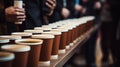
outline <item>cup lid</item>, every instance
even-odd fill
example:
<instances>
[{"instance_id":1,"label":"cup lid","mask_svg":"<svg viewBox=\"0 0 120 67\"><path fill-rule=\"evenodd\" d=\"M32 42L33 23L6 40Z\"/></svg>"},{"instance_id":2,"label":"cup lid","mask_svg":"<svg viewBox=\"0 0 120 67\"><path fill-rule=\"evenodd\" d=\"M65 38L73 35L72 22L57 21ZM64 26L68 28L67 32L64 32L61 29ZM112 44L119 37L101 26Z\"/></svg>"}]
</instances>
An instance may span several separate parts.
<instances>
[{"instance_id":1,"label":"cup lid","mask_svg":"<svg viewBox=\"0 0 120 67\"><path fill-rule=\"evenodd\" d=\"M22 39L14 41L17 43L15 44L24 45L41 45L43 42L43 40L37 39Z\"/></svg>"},{"instance_id":2,"label":"cup lid","mask_svg":"<svg viewBox=\"0 0 120 67\"><path fill-rule=\"evenodd\" d=\"M53 29L50 31L55 31L64 32L68 32L68 29L63 28L63 29L58 28L60 29L56 28L58 29Z\"/></svg>"},{"instance_id":3,"label":"cup lid","mask_svg":"<svg viewBox=\"0 0 120 67\"><path fill-rule=\"evenodd\" d=\"M41 27L36 27L33 29L38 30L51 30L51 28L47 28Z\"/></svg>"},{"instance_id":4,"label":"cup lid","mask_svg":"<svg viewBox=\"0 0 120 67\"><path fill-rule=\"evenodd\" d=\"M96 19L95 18L95 16L86 16L82 18L86 19L88 21Z\"/></svg>"},{"instance_id":5,"label":"cup lid","mask_svg":"<svg viewBox=\"0 0 120 67\"><path fill-rule=\"evenodd\" d=\"M20 45L12 44L9 44L1 46L1 49L6 51L15 52L21 52L30 51L30 46Z\"/></svg>"},{"instance_id":6,"label":"cup lid","mask_svg":"<svg viewBox=\"0 0 120 67\"><path fill-rule=\"evenodd\" d=\"M31 36L32 34L33 33L21 32L16 32L12 33L12 35L21 36Z\"/></svg>"},{"instance_id":7,"label":"cup lid","mask_svg":"<svg viewBox=\"0 0 120 67\"><path fill-rule=\"evenodd\" d=\"M57 31L51 31L47 32L43 32L42 34L48 34L57 35L61 35L61 32Z\"/></svg>"},{"instance_id":8,"label":"cup lid","mask_svg":"<svg viewBox=\"0 0 120 67\"><path fill-rule=\"evenodd\" d=\"M0 43L8 43L9 41L9 39L0 37Z\"/></svg>"},{"instance_id":9,"label":"cup lid","mask_svg":"<svg viewBox=\"0 0 120 67\"><path fill-rule=\"evenodd\" d=\"M71 26L67 25L66 26L60 27L57 28L60 29L65 29L72 30L73 28Z\"/></svg>"},{"instance_id":10,"label":"cup lid","mask_svg":"<svg viewBox=\"0 0 120 67\"><path fill-rule=\"evenodd\" d=\"M2 52L4 51L0 52L0 62L3 62L13 60L15 57L13 53L7 52Z\"/></svg>"},{"instance_id":11,"label":"cup lid","mask_svg":"<svg viewBox=\"0 0 120 67\"><path fill-rule=\"evenodd\" d=\"M55 38L55 36L51 34L41 34L39 35L33 35L32 38L37 38L44 39L48 39Z\"/></svg>"},{"instance_id":12,"label":"cup lid","mask_svg":"<svg viewBox=\"0 0 120 67\"><path fill-rule=\"evenodd\" d=\"M0 36L2 38L6 38L12 40L22 39L21 38L21 36L17 36L7 35L4 35Z\"/></svg>"},{"instance_id":13,"label":"cup lid","mask_svg":"<svg viewBox=\"0 0 120 67\"><path fill-rule=\"evenodd\" d=\"M24 32L31 33L42 33L44 31L42 30L24 30Z\"/></svg>"}]
</instances>

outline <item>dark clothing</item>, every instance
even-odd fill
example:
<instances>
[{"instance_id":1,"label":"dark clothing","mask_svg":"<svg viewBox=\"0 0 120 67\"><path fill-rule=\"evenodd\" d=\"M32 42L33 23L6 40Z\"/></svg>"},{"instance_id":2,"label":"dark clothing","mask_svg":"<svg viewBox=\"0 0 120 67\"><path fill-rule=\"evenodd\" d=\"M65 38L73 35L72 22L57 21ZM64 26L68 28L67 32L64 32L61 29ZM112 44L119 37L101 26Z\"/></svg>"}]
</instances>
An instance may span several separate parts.
<instances>
[{"instance_id":1,"label":"dark clothing","mask_svg":"<svg viewBox=\"0 0 120 67\"><path fill-rule=\"evenodd\" d=\"M89 40L85 43L85 53L86 63L87 67L96 67L95 60L96 60L95 57L95 51L96 43L98 32L99 31L95 31L91 36ZM84 3L82 0L81 4L84 5L82 6L86 8L86 13L82 16L95 16L96 19L94 24L100 24L97 22L100 22L99 16L100 12L101 9L98 10L97 8L96 10L94 6L96 1L97 1L101 2L98 0L87 0L89 1Z\"/></svg>"},{"instance_id":2,"label":"dark clothing","mask_svg":"<svg viewBox=\"0 0 120 67\"><path fill-rule=\"evenodd\" d=\"M4 11L4 9L0 9L0 24L5 22Z\"/></svg>"},{"instance_id":3,"label":"dark clothing","mask_svg":"<svg viewBox=\"0 0 120 67\"><path fill-rule=\"evenodd\" d=\"M85 7L87 10L85 14L86 15L90 15L95 16L99 14L100 12L100 10L95 9L94 5L96 4L94 3L101 0L87 0L89 1L84 3L85 2L81 1L81 6L82 4L84 8Z\"/></svg>"},{"instance_id":4,"label":"dark clothing","mask_svg":"<svg viewBox=\"0 0 120 67\"><path fill-rule=\"evenodd\" d=\"M113 42L112 37L113 33L112 28L113 30L112 25L111 23L113 22L109 22L105 21L107 22L103 22L100 29L101 29L101 47L103 55L102 62L108 62L109 58L109 50L110 52L112 47L111 44L112 40Z\"/></svg>"},{"instance_id":5,"label":"dark clothing","mask_svg":"<svg viewBox=\"0 0 120 67\"><path fill-rule=\"evenodd\" d=\"M112 48L112 49L114 56L115 59L113 61L117 66L115 67L119 67L120 65L120 42L119 38L118 41L116 36L117 34L117 28L120 28L118 26L120 18L120 6L119 8L120 4L120 0L107 0L108 3L110 7L110 10L113 21L112 22L112 29L110 30L114 31L111 33L113 33L112 38L113 40L111 44Z\"/></svg>"},{"instance_id":6,"label":"dark clothing","mask_svg":"<svg viewBox=\"0 0 120 67\"><path fill-rule=\"evenodd\" d=\"M97 37L98 32L96 30L91 36L89 40L85 43L85 49L84 47L85 51L85 57L86 59L87 67L95 67L95 50Z\"/></svg>"},{"instance_id":7,"label":"dark clothing","mask_svg":"<svg viewBox=\"0 0 120 67\"><path fill-rule=\"evenodd\" d=\"M26 29L33 29L35 27L40 27L43 23L44 25L43 20L43 15L46 15L44 14L49 12L49 9L48 12L45 8L48 6L45 6L45 1L47 0L40 0L42 1L36 0L32 1L34 0L23 0L23 1L25 4L26 18L26 19L21 26L20 24L19 26L20 30L18 31L22 31ZM7 25L8 33L10 33L17 30L14 29L16 29L16 25L12 23L7 22ZM13 0L5 0L5 8L10 7L8 6L13 6Z\"/></svg>"},{"instance_id":8,"label":"dark clothing","mask_svg":"<svg viewBox=\"0 0 120 67\"><path fill-rule=\"evenodd\" d=\"M66 2L66 6L64 6L64 1L62 0L56 0L57 4L53 14L50 18L49 21L52 22L58 21L64 19L62 16L61 11L62 13L62 8L66 8L70 11L70 15L69 18L73 18L74 8L74 4L75 0L65 0Z\"/></svg>"}]
</instances>

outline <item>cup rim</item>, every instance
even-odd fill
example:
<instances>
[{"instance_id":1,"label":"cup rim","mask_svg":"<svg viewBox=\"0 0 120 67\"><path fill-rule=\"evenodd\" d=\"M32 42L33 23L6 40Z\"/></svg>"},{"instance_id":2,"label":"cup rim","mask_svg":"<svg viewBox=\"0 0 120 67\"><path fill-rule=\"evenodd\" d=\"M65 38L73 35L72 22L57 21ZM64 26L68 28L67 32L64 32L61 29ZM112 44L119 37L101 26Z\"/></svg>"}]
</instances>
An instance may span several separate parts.
<instances>
[{"instance_id":1,"label":"cup rim","mask_svg":"<svg viewBox=\"0 0 120 67\"><path fill-rule=\"evenodd\" d=\"M61 32L57 31L51 31L47 32L43 32L42 34L48 34L57 35L61 35Z\"/></svg>"},{"instance_id":2,"label":"cup rim","mask_svg":"<svg viewBox=\"0 0 120 67\"><path fill-rule=\"evenodd\" d=\"M12 35L23 36L31 36L32 34L33 33L21 32L13 32Z\"/></svg>"},{"instance_id":3,"label":"cup rim","mask_svg":"<svg viewBox=\"0 0 120 67\"><path fill-rule=\"evenodd\" d=\"M6 51L15 52L23 52L30 51L31 47L30 49L30 46L22 45L11 44L8 44L1 46L1 49Z\"/></svg>"},{"instance_id":4,"label":"cup rim","mask_svg":"<svg viewBox=\"0 0 120 67\"><path fill-rule=\"evenodd\" d=\"M39 35L32 35L32 38L36 38L45 39L50 39L55 38L55 36L51 34L41 34Z\"/></svg>"},{"instance_id":5,"label":"cup rim","mask_svg":"<svg viewBox=\"0 0 120 67\"><path fill-rule=\"evenodd\" d=\"M8 38L4 38L0 37L0 43L8 43L9 41L9 39Z\"/></svg>"},{"instance_id":6,"label":"cup rim","mask_svg":"<svg viewBox=\"0 0 120 67\"><path fill-rule=\"evenodd\" d=\"M16 44L25 45L41 45L43 42L43 40L39 39L18 39L20 40L15 40ZM24 41L36 41L36 43L23 43ZM22 42L22 43L21 43L21 42Z\"/></svg>"},{"instance_id":7,"label":"cup rim","mask_svg":"<svg viewBox=\"0 0 120 67\"><path fill-rule=\"evenodd\" d=\"M17 36L9 35L3 35L1 36L0 37L2 38L6 38L12 40L21 39L21 36Z\"/></svg>"},{"instance_id":8,"label":"cup rim","mask_svg":"<svg viewBox=\"0 0 120 67\"><path fill-rule=\"evenodd\" d=\"M35 30L24 30L24 32L31 33L42 33L43 31L44 30L39 30L33 29Z\"/></svg>"},{"instance_id":9,"label":"cup rim","mask_svg":"<svg viewBox=\"0 0 120 67\"><path fill-rule=\"evenodd\" d=\"M13 53L7 52L2 51L1 53L0 51L0 56L4 56L2 57L0 57L0 62L3 62L13 60L15 57Z\"/></svg>"},{"instance_id":10,"label":"cup rim","mask_svg":"<svg viewBox=\"0 0 120 67\"><path fill-rule=\"evenodd\" d=\"M50 31L57 31L64 32L68 32L68 29L64 29L66 28L62 29L53 29Z\"/></svg>"}]
</instances>

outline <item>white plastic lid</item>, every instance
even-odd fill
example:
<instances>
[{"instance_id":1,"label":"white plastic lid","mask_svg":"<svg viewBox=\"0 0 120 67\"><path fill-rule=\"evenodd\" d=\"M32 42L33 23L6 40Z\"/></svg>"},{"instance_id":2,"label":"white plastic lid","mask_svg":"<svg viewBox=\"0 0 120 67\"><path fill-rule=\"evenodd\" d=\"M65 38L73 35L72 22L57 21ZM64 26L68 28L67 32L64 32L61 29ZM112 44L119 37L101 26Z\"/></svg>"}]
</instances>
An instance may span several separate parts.
<instances>
[{"instance_id":1,"label":"white plastic lid","mask_svg":"<svg viewBox=\"0 0 120 67\"><path fill-rule=\"evenodd\" d=\"M57 31L64 32L68 32L68 29L62 28L64 29L53 29L50 31Z\"/></svg>"},{"instance_id":2,"label":"white plastic lid","mask_svg":"<svg viewBox=\"0 0 120 67\"><path fill-rule=\"evenodd\" d=\"M22 39L14 41L17 43L15 44L26 45L41 45L43 42L43 40L37 39Z\"/></svg>"},{"instance_id":3,"label":"white plastic lid","mask_svg":"<svg viewBox=\"0 0 120 67\"><path fill-rule=\"evenodd\" d=\"M32 38L37 38L44 39L48 39L55 38L55 36L50 34L41 34L39 35L33 35Z\"/></svg>"},{"instance_id":4,"label":"white plastic lid","mask_svg":"<svg viewBox=\"0 0 120 67\"><path fill-rule=\"evenodd\" d=\"M3 38L0 37L0 43L8 43L9 41L9 39Z\"/></svg>"},{"instance_id":5,"label":"white plastic lid","mask_svg":"<svg viewBox=\"0 0 120 67\"><path fill-rule=\"evenodd\" d=\"M71 26L67 25L66 26L60 27L57 28L60 29L65 29L72 30L73 28Z\"/></svg>"},{"instance_id":6,"label":"white plastic lid","mask_svg":"<svg viewBox=\"0 0 120 67\"><path fill-rule=\"evenodd\" d=\"M42 30L24 30L24 32L31 33L42 33L44 31Z\"/></svg>"},{"instance_id":7,"label":"white plastic lid","mask_svg":"<svg viewBox=\"0 0 120 67\"><path fill-rule=\"evenodd\" d=\"M21 32L16 32L12 33L12 35L21 36L31 36L32 34L33 33Z\"/></svg>"},{"instance_id":8,"label":"white plastic lid","mask_svg":"<svg viewBox=\"0 0 120 67\"><path fill-rule=\"evenodd\" d=\"M0 52L0 62L10 61L14 59L15 57L13 53L5 52Z\"/></svg>"},{"instance_id":9,"label":"white plastic lid","mask_svg":"<svg viewBox=\"0 0 120 67\"><path fill-rule=\"evenodd\" d=\"M95 18L95 16L86 16L82 18L86 19L88 21L96 19Z\"/></svg>"},{"instance_id":10,"label":"white plastic lid","mask_svg":"<svg viewBox=\"0 0 120 67\"><path fill-rule=\"evenodd\" d=\"M5 45L1 46L1 49L4 50L14 52L21 52L30 51L30 46L21 45L9 44L7 45Z\"/></svg>"},{"instance_id":11,"label":"white plastic lid","mask_svg":"<svg viewBox=\"0 0 120 67\"><path fill-rule=\"evenodd\" d=\"M41 29L42 28L52 28L52 26L46 25L42 25Z\"/></svg>"},{"instance_id":12,"label":"white plastic lid","mask_svg":"<svg viewBox=\"0 0 120 67\"><path fill-rule=\"evenodd\" d=\"M43 32L42 34L48 34L57 35L61 35L61 32L57 31L51 31L47 32Z\"/></svg>"},{"instance_id":13,"label":"white plastic lid","mask_svg":"<svg viewBox=\"0 0 120 67\"><path fill-rule=\"evenodd\" d=\"M21 36L17 36L7 35L4 35L0 36L2 38L6 38L12 40L22 39L21 38Z\"/></svg>"},{"instance_id":14,"label":"white plastic lid","mask_svg":"<svg viewBox=\"0 0 120 67\"><path fill-rule=\"evenodd\" d=\"M47 28L41 27L36 27L33 29L38 30L51 30L51 28Z\"/></svg>"}]
</instances>

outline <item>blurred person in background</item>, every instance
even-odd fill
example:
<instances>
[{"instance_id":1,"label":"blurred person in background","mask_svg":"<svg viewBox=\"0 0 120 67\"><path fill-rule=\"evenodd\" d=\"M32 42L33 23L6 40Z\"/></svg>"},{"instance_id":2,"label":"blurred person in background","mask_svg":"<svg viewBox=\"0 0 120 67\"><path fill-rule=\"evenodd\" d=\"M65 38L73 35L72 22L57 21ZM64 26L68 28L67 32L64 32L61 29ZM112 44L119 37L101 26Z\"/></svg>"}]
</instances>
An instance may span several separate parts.
<instances>
[{"instance_id":1,"label":"blurred person in background","mask_svg":"<svg viewBox=\"0 0 120 67\"><path fill-rule=\"evenodd\" d=\"M111 48L112 37L111 36L113 35L112 28L112 17L109 10L109 6L107 2L105 1L107 0L104 0L103 4L104 4L103 8L101 12L101 20L102 24L100 29L101 35L101 43L102 57L102 64L104 65L108 65L109 64L109 60L110 52L112 56L113 54Z\"/></svg>"},{"instance_id":2,"label":"blurred person in background","mask_svg":"<svg viewBox=\"0 0 120 67\"><path fill-rule=\"evenodd\" d=\"M78 18L82 15L81 14L83 7L81 4L81 0L75 0L74 7L74 16L73 14L74 18Z\"/></svg>"},{"instance_id":3,"label":"blurred person in background","mask_svg":"<svg viewBox=\"0 0 120 67\"><path fill-rule=\"evenodd\" d=\"M47 13L45 14L44 15L49 15L50 16L52 14L55 7L56 1L54 0L44 0L46 1L42 0L34 0L36 1L30 0L23 0L24 4L25 4L24 9L24 16L27 17L23 20L21 21L25 21L20 25L19 26L20 30L18 31L22 31L26 29L33 29L35 27L39 27L43 24L45 24L41 21L43 21L43 14L45 12ZM15 21L12 21L13 22L12 23L7 23L7 30L9 35L12 31L13 32L16 31L16 27L14 26L17 26L13 23ZM14 0L5 0L4 2L5 8L11 7L15 8L17 7L13 7ZM48 8L48 10L46 11L42 8ZM14 10L10 11L12 12L9 11L9 13L13 13L12 11L16 11ZM46 6L44 6L45 3ZM10 21L8 21L10 22L12 22Z\"/></svg>"},{"instance_id":4,"label":"blurred person in background","mask_svg":"<svg viewBox=\"0 0 120 67\"><path fill-rule=\"evenodd\" d=\"M55 9L52 15L51 17L50 15L49 21L50 19L50 23L58 21L63 19L76 18L80 17L81 9L82 11L82 6L80 5L80 1L82 0L57 0L57 4Z\"/></svg>"},{"instance_id":5,"label":"blurred person in background","mask_svg":"<svg viewBox=\"0 0 120 67\"><path fill-rule=\"evenodd\" d=\"M113 58L113 67L120 67L120 36L119 38L120 34L120 6L119 8L120 4L120 0L107 0L108 6L109 4L109 9L111 14L112 20L112 24L111 22L112 28L110 30L112 31L111 40L112 38L111 45L112 52Z\"/></svg>"},{"instance_id":6,"label":"blurred person in background","mask_svg":"<svg viewBox=\"0 0 120 67\"><path fill-rule=\"evenodd\" d=\"M81 1L82 3L83 8L82 11L82 16L95 16L95 20L94 24L99 24L100 20L99 16L100 17L101 6L102 8L101 1L99 0L83 0ZM89 67L96 67L96 61L95 52L96 42L98 35L98 30L96 30L96 31L92 33L90 39L85 43L84 48L85 54L86 66Z\"/></svg>"},{"instance_id":7,"label":"blurred person in background","mask_svg":"<svg viewBox=\"0 0 120 67\"><path fill-rule=\"evenodd\" d=\"M66 19L71 17L72 15L72 13L71 13L74 8L74 0L57 0L57 8L59 11L59 12L61 19Z\"/></svg>"}]
</instances>

